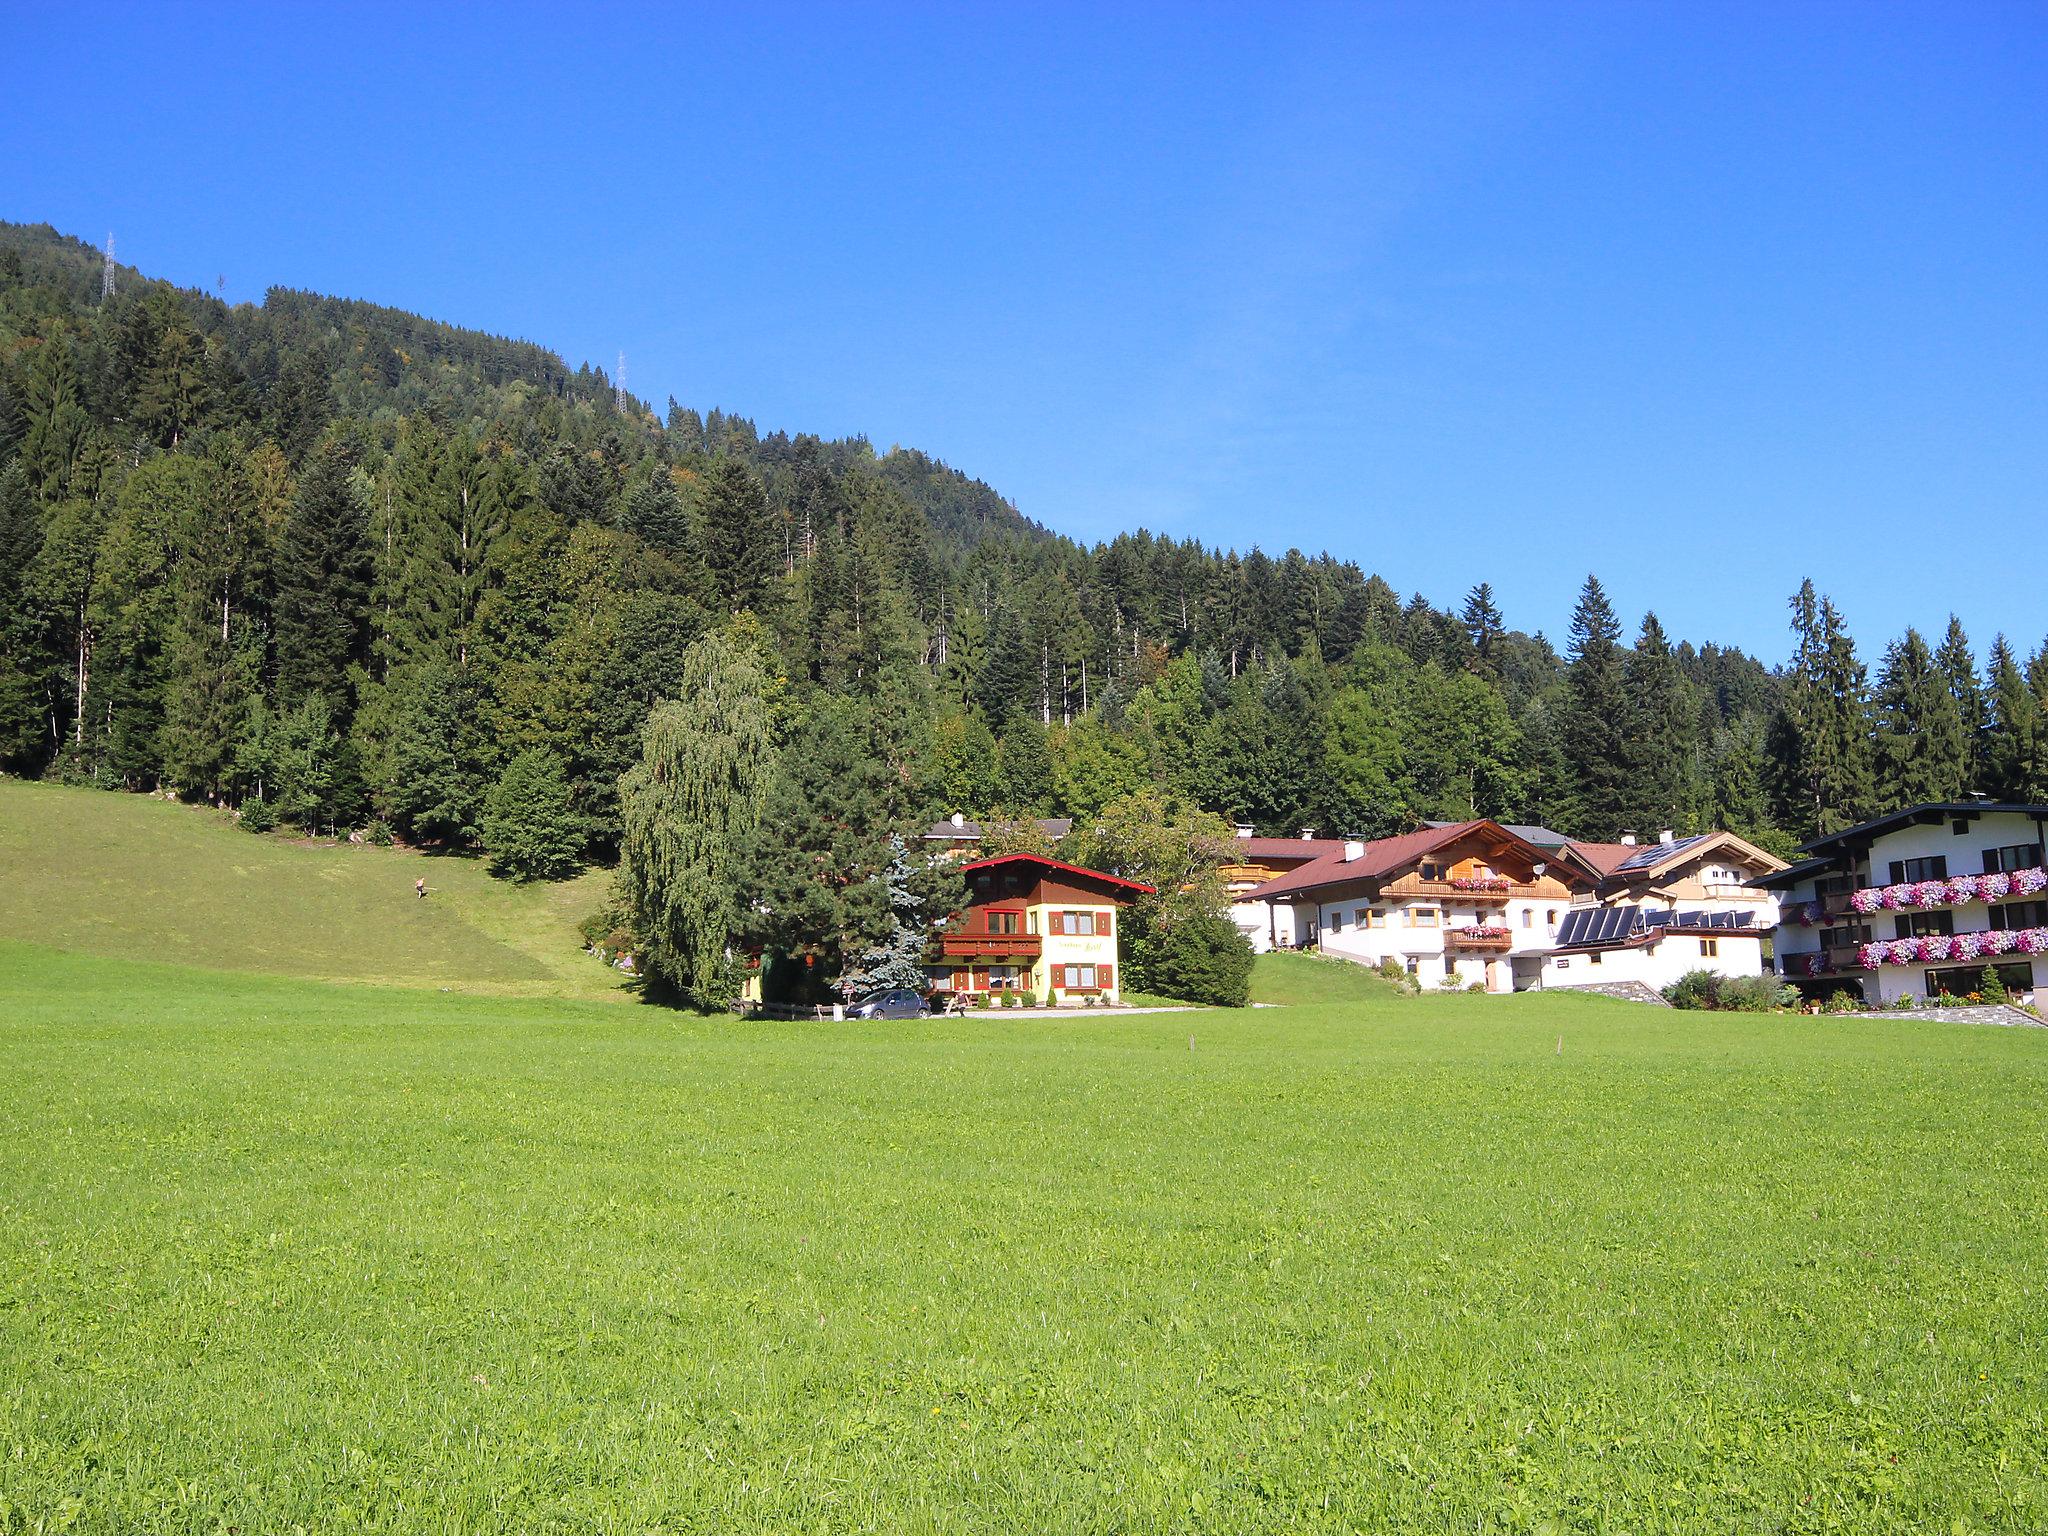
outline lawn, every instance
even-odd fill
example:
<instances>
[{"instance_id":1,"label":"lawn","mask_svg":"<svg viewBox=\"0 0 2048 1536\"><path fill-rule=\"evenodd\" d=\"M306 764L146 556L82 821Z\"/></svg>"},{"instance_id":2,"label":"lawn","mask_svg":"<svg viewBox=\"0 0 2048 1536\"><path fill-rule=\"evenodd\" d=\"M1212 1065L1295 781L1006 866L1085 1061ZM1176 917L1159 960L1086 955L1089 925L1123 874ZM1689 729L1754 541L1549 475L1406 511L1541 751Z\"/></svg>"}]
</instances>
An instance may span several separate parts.
<instances>
[{"instance_id":1,"label":"lawn","mask_svg":"<svg viewBox=\"0 0 2048 1536\"><path fill-rule=\"evenodd\" d=\"M1691 1015L1584 998L1388 997L1223 1014L829 1025L696 1020L645 1007L343 987L0 947L0 1531L1607 1531L2038 1530L2048 1525L2047 1033L1895 1020Z\"/></svg>"},{"instance_id":2,"label":"lawn","mask_svg":"<svg viewBox=\"0 0 2048 1536\"><path fill-rule=\"evenodd\" d=\"M578 923L600 904L608 875L597 871L569 883L522 886L493 878L482 860L242 832L226 814L146 797L0 779L0 936L99 956L138 956L231 970L462 990L500 996L630 997L621 977L581 951ZM413 882L424 875L430 895L417 900Z\"/></svg>"}]
</instances>

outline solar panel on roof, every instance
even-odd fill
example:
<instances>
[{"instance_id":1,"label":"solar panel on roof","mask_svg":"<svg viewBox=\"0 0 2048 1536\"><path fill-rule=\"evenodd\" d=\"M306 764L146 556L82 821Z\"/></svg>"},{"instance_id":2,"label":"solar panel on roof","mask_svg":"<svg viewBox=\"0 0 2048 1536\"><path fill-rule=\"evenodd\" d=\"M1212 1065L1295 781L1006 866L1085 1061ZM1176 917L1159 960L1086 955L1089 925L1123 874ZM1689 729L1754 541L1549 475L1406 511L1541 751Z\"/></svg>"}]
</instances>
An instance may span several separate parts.
<instances>
[{"instance_id":1,"label":"solar panel on roof","mask_svg":"<svg viewBox=\"0 0 2048 1536\"><path fill-rule=\"evenodd\" d=\"M1648 867L1670 856L1704 842L1714 834L1698 834L1668 843L1657 842L1647 845L1631 855L1615 868L1617 873Z\"/></svg>"},{"instance_id":2,"label":"solar panel on roof","mask_svg":"<svg viewBox=\"0 0 2048 1536\"><path fill-rule=\"evenodd\" d=\"M1568 911L1559 931L1558 942L1560 948L1613 943L1625 940L1640 932L1648 925L1642 909L1632 906L1575 908Z\"/></svg>"}]
</instances>

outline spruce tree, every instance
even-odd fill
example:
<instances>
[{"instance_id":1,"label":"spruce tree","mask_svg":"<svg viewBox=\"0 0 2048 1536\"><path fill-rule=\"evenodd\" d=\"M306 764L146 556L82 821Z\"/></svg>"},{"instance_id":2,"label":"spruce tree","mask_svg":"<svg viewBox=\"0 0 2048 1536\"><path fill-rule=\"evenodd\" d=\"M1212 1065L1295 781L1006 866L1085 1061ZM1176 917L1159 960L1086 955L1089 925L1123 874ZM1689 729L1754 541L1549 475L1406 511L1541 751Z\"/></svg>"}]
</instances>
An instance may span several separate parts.
<instances>
[{"instance_id":1,"label":"spruce tree","mask_svg":"<svg viewBox=\"0 0 2048 1536\"><path fill-rule=\"evenodd\" d=\"M1804 838L1839 831L1867 816L1874 797L1866 672L1833 602L1819 596L1808 579L1790 601L1796 645L1792 671L1786 681L1781 727L1774 732L1774 755L1785 774L1784 799L1794 832ZM1886 801L1898 799L1887 785Z\"/></svg>"},{"instance_id":2,"label":"spruce tree","mask_svg":"<svg viewBox=\"0 0 2048 1536\"><path fill-rule=\"evenodd\" d=\"M1622 666L1627 705L1625 822L1649 834L1664 829L1693 830L1699 818L1698 770L1700 718L1699 702L1654 612L1644 618L1635 647Z\"/></svg>"},{"instance_id":3,"label":"spruce tree","mask_svg":"<svg viewBox=\"0 0 2048 1536\"><path fill-rule=\"evenodd\" d=\"M1472 667L1479 675L1497 684L1500 680L1500 650L1504 632L1504 622L1490 583L1482 581L1470 590L1465 601L1461 622L1472 651Z\"/></svg>"},{"instance_id":4,"label":"spruce tree","mask_svg":"<svg viewBox=\"0 0 2048 1536\"><path fill-rule=\"evenodd\" d=\"M1956 700L1944 674L1918 631L1909 627L1902 640L1886 649L1875 694L1877 724L1875 746L1877 771L1887 799L1898 804L1953 801L1962 793L1968 771L1968 746Z\"/></svg>"},{"instance_id":5,"label":"spruce tree","mask_svg":"<svg viewBox=\"0 0 2048 1536\"><path fill-rule=\"evenodd\" d=\"M700 502L701 548L717 601L730 613L762 608L770 595L779 572L781 551L771 523L765 493L759 479L742 459L724 455L713 461Z\"/></svg>"},{"instance_id":6,"label":"spruce tree","mask_svg":"<svg viewBox=\"0 0 2048 1536\"><path fill-rule=\"evenodd\" d=\"M1959 618L1951 614L1942 643L1934 658L1955 700L1965 746L1964 789L1977 789L1985 772L1989 708L1968 638Z\"/></svg>"},{"instance_id":7,"label":"spruce tree","mask_svg":"<svg viewBox=\"0 0 2048 1536\"><path fill-rule=\"evenodd\" d=\"M992 788L996 807L1005 814L1028 817L1045 815L1053 797L1053 765L1044 728L1032 715L1014 715L1005 725L997 745Z\"/></svg>"},{"instance_id":8,"label":"spruce tree","mask_svg":"<svg viewBox=\"0 0 2048 1536\"><path fill-rule=\"evenodd\" d=\"M1562 743L1575 771L1576 782L1567 831L1586 838L1612 838L1623 830L1631 809L1629 784L1630 752L1626 733L1630 716L1618 622L1598 578L1589 574L1573 614L1565 693L1559 726Z\"/></svg>"},{"instance_id":9,"label":"spruce tree","mask_svg":"<svg viewBox=\"0 0 2048 1536\"><path fill-rule=\"evenodd\" d=\"M885 881L878 879L889 860L892 837L914 843L936 813L892 752L882 711L858 700L820 693L789 743L747 859L746 886L756 903L749 930L775 962L774 988L783 996L816 1000L831 995L852 959L887 940L894 927ZM958 903L929 894L938 872L918 875L920 899L928 899L934 912L956 910Z\"/></svg>"},{"instance_id":10,"label":"spruce tree","mask_svg":"<svg viewBox=\"0 0 2048 1536\"><path fill-rule=\"evenodd\" d=\"M275 553L277 679L287 700L341 690L350 664L363 659L371 564L366 541L369 517L355 480L358 449L353 436L339 430L324 440L306 468Z\"/></svg>"},{"instance_id":11,"label":"spruce tree","mask_svg":"<svg viewBox=\"0 0 2048 1536\"><path fill-rule=\"evenodd\" d=\"M1989 722L1986 757L1986 791L1999 800L2009 802L2036 802L2048 797L2048 742L2044 742L2042 710L2035 694L2003 633L1994 638L1989 657Z\"/></svg>"},{"instance_id":12,"label":"spruce tree","mask_svg":"<svg viewBox=\"0 0 2048 1536\"><path fill-rule=\"evenodd\" d=\"M1712 808L1715 826L1754 840L1771 829L1765 727L1762 717L1750 712L1737 718L1716 732L1710 747Z\"/></svg>"}]
</instances>

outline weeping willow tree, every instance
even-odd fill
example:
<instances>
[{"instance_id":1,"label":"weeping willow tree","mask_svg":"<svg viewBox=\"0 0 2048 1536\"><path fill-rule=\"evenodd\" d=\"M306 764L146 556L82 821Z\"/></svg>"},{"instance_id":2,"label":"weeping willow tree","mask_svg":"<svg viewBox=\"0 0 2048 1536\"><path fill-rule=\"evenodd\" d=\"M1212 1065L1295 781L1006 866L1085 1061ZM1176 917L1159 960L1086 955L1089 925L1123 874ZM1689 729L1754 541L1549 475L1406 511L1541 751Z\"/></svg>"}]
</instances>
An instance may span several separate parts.
<instances>
[{"instance_id":1,"label":"weeping willow tree","mask_svg":"<svg viewBox=\"0 0 2048 1536\"><path fill-rule=\"evenodd\" d=\"M624 828L618 894L638 943L644 973L699 1008L722 1008L738 994L740 975L731 944L742 910L736 849L757 826L775 765L768 677L754 647L722 630L696 641L684 655L679 698L656 705L646 725L642 758L619 781Z\"/></svg>"}]
</instances>

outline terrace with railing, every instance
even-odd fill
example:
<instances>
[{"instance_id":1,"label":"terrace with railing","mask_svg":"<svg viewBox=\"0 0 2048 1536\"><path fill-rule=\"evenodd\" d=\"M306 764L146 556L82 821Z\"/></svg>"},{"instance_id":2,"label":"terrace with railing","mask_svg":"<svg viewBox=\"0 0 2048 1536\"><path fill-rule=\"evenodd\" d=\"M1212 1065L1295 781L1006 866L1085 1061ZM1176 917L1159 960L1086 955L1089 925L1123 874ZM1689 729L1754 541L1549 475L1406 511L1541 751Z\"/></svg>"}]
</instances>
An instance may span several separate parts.
<instances>
[{"instance_id":1,"label":"terrace with railing","mask_svg":"<svg viewBox=\"0 0 2048 1536\"><path fill-rule=\"evenodd\" d=\"M1446 940L1450 945L1461 948L1494 951L1506 951L1512 944L1512 931L1504 926L1485 924L1460 926L1446 931Z\"/></svg>"},{"instance_id":2,"label":"terrace with railing","mask_svg":"<svg viewBox=\"0 0 2048 1536\"><path fill-rule=\"evenodd\" d=\"M997 933L946 933L940 937L940 952L947 958L992 958L1037 957L1042 951L1042 937L1036 934L1020 933L998 934Z\"/></svg>"},{"instance_id":3,"label":"terrace with railing","mask_svg":"<svg viewBox=\"0 0 2048 1536\"><path fill-rule=\"evenodd\" d=\"M1427 880L1418 874L1408 874L1389 881L1380 888L1381 899L1432 898L1462 902L1505 902L1516 897L1535 899L1563 900L1570 895L1566 887L1553 881L1519 882L1502 876L1463 876Z\"/></svg>"}]
</instances>

